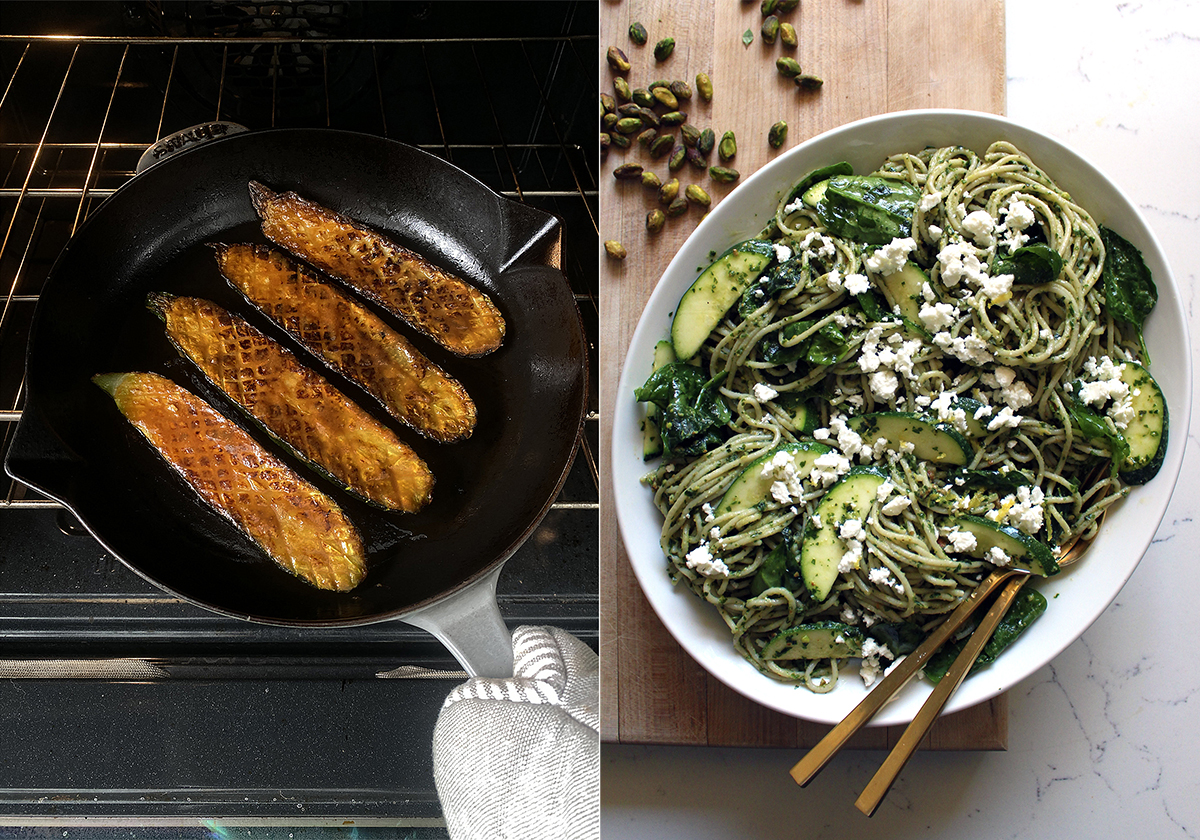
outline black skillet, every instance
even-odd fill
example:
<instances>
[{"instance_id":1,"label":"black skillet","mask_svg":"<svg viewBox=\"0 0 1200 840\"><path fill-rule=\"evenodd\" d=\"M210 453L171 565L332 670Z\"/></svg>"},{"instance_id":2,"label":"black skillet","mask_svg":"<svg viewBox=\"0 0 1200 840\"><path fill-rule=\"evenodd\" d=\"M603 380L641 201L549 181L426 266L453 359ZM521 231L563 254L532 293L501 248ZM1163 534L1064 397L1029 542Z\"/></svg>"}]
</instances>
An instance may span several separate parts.
<instances>
[{"instance_id":1,"label":"black skillet","mask_svg":"<svg viewBox=\"0 0 1200 840\"><path fill-rule=\"evenodd\" d=\"M291 625L349 625L449 611L451 620L474 632L455 600L492 602L492 625L498 616L486 586L550 508L570 469L586 407L586 351L583 330L572 292L557 267L560 227L554 217L501 197L456 167L415 148L358 133L305 129L244 133L179 153L134 178L91 214L56 261L37 305L28 348L26 405L5 462L8 473L67 506L108 550L141 575L179 597L224 614L264 622ZM229 523L201 503L117 412L110 398L89 380L97 372L147 370L161 372L206 398L236 421L242 418L168 345L159 322L144 306L149 291L202 295L236 310L295 350L294 342L259 316L221 279L207 242L264 242L246 187L251 178L279 191L290 189L373 227L463 277L493 296L508 323L502 349L479 359L456 358L396 323L427 355L466 385L478 407L478 429L467 442L439 446L400 426L397 430L429 464L436 477L433 502L415 516L372 510L301 467L300 472L337 500L360 527L368 548L369 574L350 594L322 592L277 569ZM367 408L377 409L369 397L312 360L312 364Z\"/></svg>"}]
</instances>

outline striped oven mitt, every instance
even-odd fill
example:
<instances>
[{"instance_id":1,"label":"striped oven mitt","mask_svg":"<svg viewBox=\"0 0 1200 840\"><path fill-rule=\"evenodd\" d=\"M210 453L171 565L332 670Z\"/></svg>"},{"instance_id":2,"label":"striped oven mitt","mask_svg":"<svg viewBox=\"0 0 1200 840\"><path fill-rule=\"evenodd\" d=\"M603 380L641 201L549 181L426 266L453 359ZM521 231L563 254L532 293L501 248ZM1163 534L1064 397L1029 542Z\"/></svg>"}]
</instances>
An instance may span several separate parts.
<instances>
[{"instance_id":1,"label":"striped oven mitt","mask_svg":"<svg viewBox=\"0 0 1200 840\"><path fill-rule=\"evenodd\" d=\"M434 775L450 835L455 840L497 840L501 838L549 840L599 838L598 656L583 643L560 628L523 626L513 631L514 677L505 679L473 678L450 692L435 727L433 749Z\"/></svg>"}]
</instances>

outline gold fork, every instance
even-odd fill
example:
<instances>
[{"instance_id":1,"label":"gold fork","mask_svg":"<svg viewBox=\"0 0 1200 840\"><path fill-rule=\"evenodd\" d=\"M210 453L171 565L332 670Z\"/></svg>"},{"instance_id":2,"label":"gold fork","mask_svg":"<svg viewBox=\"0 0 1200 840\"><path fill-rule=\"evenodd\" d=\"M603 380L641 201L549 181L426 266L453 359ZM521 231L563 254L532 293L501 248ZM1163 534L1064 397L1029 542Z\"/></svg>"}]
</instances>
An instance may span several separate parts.
<instances>
[{"instance_id":1,"label":"gold fork","mask_svg":"<svg viewBox=\"0 0 1200 840\"><path fill-rule=\"evenodd\" d=\"M1004 587L958 657L927 699L883 764L865 788L855 804L864 814L872 815L944 706L965 677L1023 585L1033 574L1026 569L994 570L918 648L901 662L836 726L791 769L791 776L802 787L807 785L842 747L850 737L869 721L926 663L998 587ZM1066 547L1059 560L1059 567L1063 568L1079 560L1091 544L1094 536L1085 540L1077 537Z\"/></svg>"}]
</instances>

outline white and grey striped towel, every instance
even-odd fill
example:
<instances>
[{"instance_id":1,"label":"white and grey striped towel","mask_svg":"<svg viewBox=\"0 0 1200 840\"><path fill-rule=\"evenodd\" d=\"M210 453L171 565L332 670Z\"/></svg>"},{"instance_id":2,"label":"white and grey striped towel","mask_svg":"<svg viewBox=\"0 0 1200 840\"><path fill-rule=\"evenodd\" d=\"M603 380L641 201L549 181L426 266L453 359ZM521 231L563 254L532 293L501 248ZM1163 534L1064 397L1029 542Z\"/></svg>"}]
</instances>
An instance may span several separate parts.
<instances>
[{"instance_id":1,"label":"white and grey striped towel","mask_svg":"<svg viewBox=\"0 0 1200 840\"><path fill-rule=\"evenodd\" d=\"M506 679L474 678L455 688L446 699L435 729L433 751L435 779L451 837L455 840L496 840L500 838L537 838L541 840L588 840L599 837L598 657L585 644L559 628L521 626L513 632L514 676Z\"/></svg>"}]
</instances>

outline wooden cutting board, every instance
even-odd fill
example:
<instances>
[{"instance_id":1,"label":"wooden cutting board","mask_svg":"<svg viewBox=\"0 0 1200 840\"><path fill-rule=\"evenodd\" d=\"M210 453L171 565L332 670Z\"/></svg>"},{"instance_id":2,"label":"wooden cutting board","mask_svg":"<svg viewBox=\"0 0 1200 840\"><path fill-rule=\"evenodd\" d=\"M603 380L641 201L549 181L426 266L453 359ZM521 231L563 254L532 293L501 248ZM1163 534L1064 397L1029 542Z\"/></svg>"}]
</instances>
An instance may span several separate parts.
<instances>
[{"instance_id":1,"label":"wooden cutting board","mask_svg":"<svg viewBox=\"0 0 1200 840\"><path fill-rule=\"evenodd\" d=\"M601 80L608 93L614 76L603 55L611 44L625 51L633 68L625 75L632 87L645 87L657 79L683 79L694 87L697 72L711 76L715 97L704 104L697 95L680 106L695 127L736 132L738 151L730 165L746 177L781 152L821 132L869 115L914 108L945 107L1004 113L1005 102L1004 0L805 0L798 9L777 15L798 31L797 49L763 43L760 3L735 0L601 0ZM602 518L601 662L602 672L602 738L609 742L697 745L807 747L819 740L827 729L762 708L709 677L670 637L641 593L624 552L613 515ZM618 164L636 161L669 181L666 159L654 160L635 142L629 150L611 149L601 165L601 241L619 240L629 252L625 261L602 258L601 293L601 474L607 478L613 412L618 400L631 398L615 391L626 349L643 307L664 268L702 216L694 206L652 237L645 229L646 213L658 205L657 194L635 181L617 181L611 173ZM1005 749L1007 741L1007 705L1004 697L940 719L925 744L932 749ZM784 55L795 57L804 71L824 78L818 93L802 92L776 71L775 60ZM733 187L713 183L705 172L686 165L675 173L683 185L699 183L717 204ZM900 736L901 727L860 731L851 746L887 749ZM767 143L768 128L780 119L789 123L786 144L776 152ZM661 63L653 58L654 43L667 36L677 40L673 54ZM638 20L650 33L646 46L631 42L627 27ZM612 485L606 479L602 488L602 510L613 511ZM741 38L746 29L754 36L748 47Z\"/></svg>"}]
</instances>

